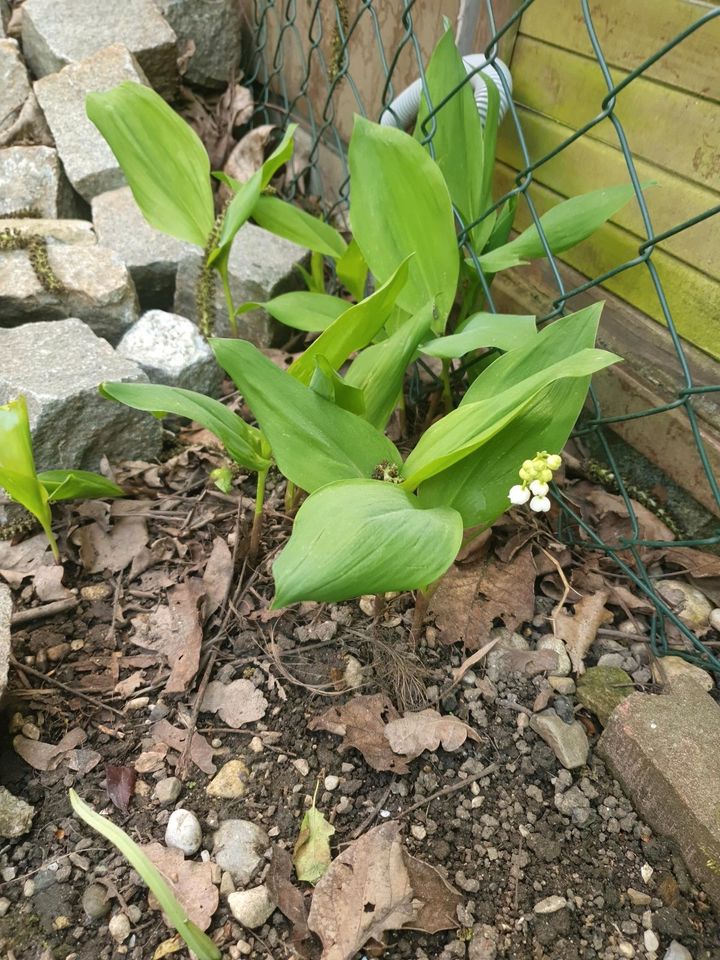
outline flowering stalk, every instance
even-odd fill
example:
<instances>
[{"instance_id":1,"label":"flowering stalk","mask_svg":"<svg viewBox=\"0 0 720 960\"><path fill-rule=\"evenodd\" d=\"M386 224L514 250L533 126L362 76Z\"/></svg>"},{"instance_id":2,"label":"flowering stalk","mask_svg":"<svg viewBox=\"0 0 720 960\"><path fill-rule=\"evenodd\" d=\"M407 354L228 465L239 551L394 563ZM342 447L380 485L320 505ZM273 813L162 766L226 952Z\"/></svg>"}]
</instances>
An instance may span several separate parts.
<instances>
[{"instance_id":1,"label":"flowering stalk","mask_svg":"<svg viewBox=\"0 0 720 960\"><path fill-rule=\"evenodd\" d=\"M519 473L522 483L514 485L509 491L508 498L513 505L523 505L529 501L530 508L535 512L546 512L550 510L551 503L547 495L549 490L549 483L552 479L553 472L560 468L562 461L561 456L557 454L551 454L544 451L537 453L535 457L524 461Z\"/></svg>"}]
</instances>

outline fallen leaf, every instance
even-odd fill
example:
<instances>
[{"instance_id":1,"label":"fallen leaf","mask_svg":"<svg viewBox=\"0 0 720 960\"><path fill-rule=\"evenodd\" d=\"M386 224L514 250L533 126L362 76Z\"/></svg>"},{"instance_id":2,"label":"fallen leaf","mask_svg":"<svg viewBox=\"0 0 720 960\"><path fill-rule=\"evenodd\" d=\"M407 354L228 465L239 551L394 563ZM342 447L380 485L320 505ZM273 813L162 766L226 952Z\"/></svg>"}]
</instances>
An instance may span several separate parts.
<instances>
[{"instance_id":1,"label":"fallen leaf","mask_svg":"<svg viewBox=\"0 0 720 960\"><path fill-rule=\"evenodd\" d=\"M372 829L353 842L333 861L315 888L307 924L321 939L323 946L322 960L350 960L369 939L381 940L385 930L398 930L415 919L416 911L413 905L413 893L404 859L398 823L385 823Z\"/></svg>"},{"instance_id":2,"label":"fallen leaf","mask_svg":"<svg viewBox=\"0 0 720 960\"><path fill-rule=\"evenodd\" d=\"M457 909L463 901L462 895L431 865L413 857L403 848L403 858L413 893L414 905L417 911L415 918L404 925L404 929L410 929L432 934L445 930L456 929L459 925L457 917Z\"/></svg>"},{"instance_id":3,"label":"fallen leaf","mask_svg":"<svg viewBox=\"0 0 720 960\"><path fill-rule=\"evenodd\" d=\"M206 620L218 609L224 604L227 598L234 574L232 555L225 540L221 537L216 537L203 576L203 583L206 595L204 615Z\"/></svg>"},{"instance_id":4,"label":"fallen leaf","mask_svg":"<svg viewBox=\"0 0 720 960\"><path fill-rule=\"evenodd\" d=\"M573 617L561 609L554 616L555 635L564 642L574 670L578 675L585 671L584 659L596 638L598 629L602 623L612 622L614 616L605 607L608 597L608 591L599 591L581 599L575 606Z\"/></svg>"},{"instance_id":5,"label":"fallen leaf","mask_svg":"<svg viewBox=\"0 0 720 960\"><path fill-rule=\"evenodd\" d=\"M468 737L479 743L480 738L474 730L458 718L451 716L444 716L434 709L427 709L416 713L405 713L403 717L389 722L385 727L385 736L393 751L409 759L414 759L425 751L434 752L442 744L444 750L451 752L458 750Z\"/></svg>"},{"instance_id":6,"label":"fallen leaf","mask_svg":"<svg viewBox=\"0 0 720 960\"><path fill-rule=\"evenodd\" d=\"M124 813L128 813L130 802L134 794L137 773L134 768L128 766L105 763L105 768L108 797L115 806Z\"/></svg>"},{"instance_id":7,"label":"fallen leaf","mask_svg":"<svg viewBox=\"0 0 720 960\"><path fill-rule=\"evenodd\" d=\"M143 670L135 671L123 680L115 684L114 691L119 697L125 698L129 696L142 686L145 682L145 675Z\"/></svg>"},{"instance_id":8,"label":"fallen leaf","mask_svg":"<svg viewBox=\"0 0 720 960\"><path fill-rule=\"evenodd\" d=\"M219 895L217 887L212 882L212 864L208 862L198 862L185 859L183 853L178 849L166 847L157 842L139 846L164 876L176 897L185 910L190 920L203 931L207 930L219 904Z\"/></svg>"},{"instance_id":9,"label":"fallen leaf","mask_svg":"<svg viewBox=\"0 0 720 960\"><path fill-rule=\"evenodd\" d=\"M580 507L585 519L590 519L598 536L606 543L621 545L624 540L633 539L635 535L625 502L621 496L613 494L596 485L584 481L572 487L572 499L574 503L581 501ZM675 534L653 513L635 500L630 499L630 504L636 516L639 539L654 541L672 541L676 539Z\"/></svg>"},{"instance_id":10,"label":"fallen leaf","mask_svg":"<svg viewBox=\"0 0 720 960\"><path fill-rule=\"evenodd\" d=\"M96 522L79 528L73 538L79 547L81 564L88 573L99 573L103 571L118 572L131 564L137 554L146 546L148 538L147 526L144 518L135 516L120 516L113 524L110 530L106 531Z\"/></svg>"},{"instance_id":11,"label":"fallen leaf","mask_svg":"<svg viewBox=\"0 0 720 960\"><path fill-rule=\"evenodd\" d=\"M167 603L161 605L151 613L139 615L132 620L135 632L131 639L132 643L143 648L153 650L162 655L170 666L170 675L165 686L166 693L184 692L196 675L199 665L203 634L199 606L205 594L203 582L196 578L191 578L170 589L167 594Z\"/></svg>"},{"instance_id":12,"label":"fallen leaf","mask_svg":"<svg viewBox=\"0 0 720 960\"><path fill-rule=\"evenodd\" d=\"M263 164L265 157L265 150L276 127L270 124L256 126L246 134L236 145L232 150L224 167L224 172L228 175L241 182L247 181Z\"/></svg>"},{"instance_id":13,"label":"fallen leaf","mask_svg":"<svg viewBox=\"0 0 720 960\"><path fill-rule=\"evenodd\" d=\"M331 861L331 855L329 838L335 833L335 829L318 809L313 800L313 805L307 810L303 818L294 850L293 861L298 879L315 885L326 872Z\"/></svg>"},{"instance_id":14,"label":"fallen leaf","mask_svg":"<svg viewBox=\"0 0 720 960\"><path fill-rule=\"evenodd\" d=\"M177 952L185 948L185 942L178 933L175 936L160 943L154 952L152 960L162 960L162 958Z\"/></svg>"},{"instance_id":15,"label":"fallen leaf","mask_svg":"<svg viewBox=\"0 0 720 960\"><path fill-rule=\"evenodd\" d=\"M682 568L689 576L700 579L720 577L720 556L696 549L684 547L673 547L664 554L667 562Z\"/></svg>"},{"instance_id":16,"label":"fallen leaf","mask_svg":"<svg viewBox=\"0 0 720 960\"><path fill-rule=\"evenodd\" d=\"M275 845L272 849L272 856L267 876L265 881L273 901L277 903L280 910L292 925L290 939L291 943L298 943L306 939L310 934L307 924L307 909L305 899L300 889L295 886L290 879L293 867L292 860L288 851L281 847Z\"/></svg>"},{"instance_id":17,"label":"fallen leaf","mask_svg":"<svg viewBox=\"0 0 720 960\"><path fill-rule=\"evenodd\" d=\"M61 740L55 745L29 739L20 734L14 738L13 743L16 752L31 766L35 769L44 771L55 770L67 755L87 739L85 732L79 728L73 728L65 734Z\"/></svg>"},{"instance_id":18,"label":"fallen leaf","mask_svg":"<svg viewBox=\"0 0 720 960\"><path fill-rule=\"evenodd\" d=\"M49 602L66 599L73 596L72 592L62 584L65 569L59 564L38 567L33 579L33 586L38 599L43 602Z\"/></svg>"},{"instance_id":19,"label":"fallen leaf","mask_svg":"<svg viewBox=\"0 0 720 960\"><path fill-rule=\"evenodd\" d=\"M16 544L6 540L0 540L0 577L5 580L10 587L17 588L21 585L23 580L44 564L45 556L50 550L48 540L43 532Z\"/></svg>"},{"instance_id":20,"label":"fallen leaf","mask_svg":"<svg viewBox=\"0 0 720 960\"><path fill-rule=\"evenodd\" d=\"M134 762L134 767L137 773L142 774L153 773L164 768L166 758L168 751L168 744L161 742L153 745L150 749L142 752Z\"/></svg>"},{"instance_id":21,"label":"fallen leaf","mask_svg":"<svg viewBox=\"0 0 720 960\"><path fill-rule=\"evenodd\" d=\"M102 759L101 754L93 750L85 748L73 750L67 755L67 764L68 768L84 776L97 766Z\"/></svg>"},{"instance_id":22,"label":"fallen leaf","mask_svg":"<svg viewBox=\"0 0 720 960\"><path fill-rule=\"evenodd\" d=\"M383 694L358 695L340 707L333 706L307 724L310 730L323 730L345 737L338 750L342 753L351 748L359 750L368 764L376 771L390 771L401 775L410 771L407 763L393 752L385 735L385 727L387 723L399 718L399 714L387 696Z\"/></svg>"},{"instance_id":23,"label":"fallen leaf","mask_svg":"<svg viewBox=\"0 0 720 960\"><path fill-rule=\"evenodd\" d=\"M534 616L534 582L536 573L531 550L528 546L515 555L508 563L494 556L471 563L454 565L441 580L432 598L429 611L434 615L443 643L452 644L462 642L467 649L476 649L485 643L493 626L500 619L510 631Z\"/></svg>"},{"instance_id":24,"label":"fallen leaf","mask_svg":"<svg viewBox=\"0 0 720 960\"><path fill-rule=\"evenodd\" d=\"M186 743L188 731L180 728L173 727L167 720L163 719L153 724L150 731L151 735L164 743L173 750L182 753ZM214 775L217 769L213 761L214 750L201 734L194 732L192 737L190 755L196 766L210 776ZM134 767L139 771L137 762Z\"/></svg>"},{"instance_id":25,"label":"fallen leaf","mask_svg":"<svg viewBox=\"0 0 720 960\"><path fill-rule=\"evenodd\" d=\"M227 725L236 729L246 724L261 719L265 714L268 703L260 690L256 688L251 681L244 679L238 679L226 685L219 681L214 681L208 684L203 700L201 711L216 713Z\"/></svg>"}]
</instances>

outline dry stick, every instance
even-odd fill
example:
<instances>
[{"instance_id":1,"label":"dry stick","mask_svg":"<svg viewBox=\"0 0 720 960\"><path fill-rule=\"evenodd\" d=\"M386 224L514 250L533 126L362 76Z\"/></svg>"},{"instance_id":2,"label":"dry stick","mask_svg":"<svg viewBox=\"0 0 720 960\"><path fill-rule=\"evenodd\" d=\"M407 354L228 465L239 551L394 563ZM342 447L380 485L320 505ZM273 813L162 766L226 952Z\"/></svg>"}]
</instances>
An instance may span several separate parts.
<instances>
[{"instance_id":1,"label":"dry stick","mask_svg":"<svg viewBox=\"0 0 720 960\"><path fill-rule=\"evenodd\" d=\"M497 771L500 765L496 762L491 764L478 773L472 776L450 785L437 791L429 796L413 804L409 807L390 819L400 819L406 816L415 810L441 797L451 794L468 786L475 782L488 776Z\"/></svg>"},{"instance_id":2,"label":"dry stick","mask_svg":"<svg viewBox=\"0 0 720 960\"><path fill-rule=\"evenodd\" d=\"M443 699L462 679L466 672L486 656L499 641L502 638L499 636L494 638L464 661L457 669L453 671L453 679L449 686L448 686L438 694L438 701Z\"/></svg>"},{"instance_id":3,"label":"dry stick","mask_svg":"<svg viewBox=\"0 0 720 960\"><path fill-rule=\"evenodd\" d=\"M350 835L351 840L355 840L368 829L379 813L386 801L390 793L394 781L391 781L382 795L369 814L358 827L354 829Z\"/></svg>"},{"instance_id":4,"label":"dry stick","mask_svg":"<svg viewBox=\"0 0 720 960\"><path fill-rule=\"evenodd\" d=\"M40 671L20 663L11 656L9 660L10 665L20 672L24 672L41 679L71 694L92 704L97 708L108 711L124 719L126 719L124 714L115 708L99 700L69 686L49 675L44 674Z\"/></svg>"},{"instance_id":5,"label":"dry stick","mask_svg":"<svg viewBox=\"0 0 720 960\"><path fill-rule=\"evenodd\" d=\"M56 601L40 606L16 612L12 615L11 622L12 627L53 616L56 614L75 609L79 604L79 600L75 598L67 599Z\"/></svg>"}]
</instances>

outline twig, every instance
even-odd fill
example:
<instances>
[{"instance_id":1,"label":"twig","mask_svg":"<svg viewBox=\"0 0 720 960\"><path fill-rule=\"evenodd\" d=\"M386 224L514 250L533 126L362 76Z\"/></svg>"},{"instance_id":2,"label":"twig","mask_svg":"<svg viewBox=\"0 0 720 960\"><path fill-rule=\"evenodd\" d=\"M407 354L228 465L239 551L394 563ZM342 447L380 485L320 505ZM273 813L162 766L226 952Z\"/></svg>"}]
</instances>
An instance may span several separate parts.
<instances>
[{"instance_id":1,"label":"twig","mask_svg":"<svg viewBox=\"0 0 720 960\"><path fill-rule=\"evenodd\" d=\"M495 703L499 705L520 713L524 713L529 716L533 716L533 711L527 707L514 701L501 698L496 698Z\"/></svg>"},{"instance_id":2,"label":"twig","mask_svg":"<svg viewBox=\"0 0 720 960\"><path fill-rule=\"evenodd\" d=\"M382 795L369 814L358 827L354 829L350 835L351 840L355 840L368 829L378 815L385 803L391 791L392 785L394 781L391 781Z\"/></svg>"},{"instance_id":3,"label":"twig","mask_svg":"<svg viewBox=\"0 0 720 960\"><path fill-rule=\"evenodd\" d=\"M472 776L457 782L439 790L427 797L413 804L409 807L391 819L400 819L406 816L415 810L441 797L451 794L468 786L475 782L488 776L496 772L499 768L499 763L492 763L478 773Z\"/></svg>"},{"instance_id":4,"label":"twig","mask_svg":"<svg viewBox=\"0 0 720 960\"><path fill-rule=\"evenodd\" d=\"M126 720L124 713L106 703L99 700L85 693L75 689L51 676L43 673L28 666L20 663L11 656L9 660L10 665L20 672L26 673L43 680L73 695L90 703L99 709L108 711Z\"/></svg>"},{"instance_id":5,"label":"twig","mask_svg":"<svg viewBox=\"0 0 720 960\"><path fill-rule=\"evenodd\" d=\"M15 612L12 616L11 621L11 626L16 626L34 621L40 619L44 619L60 613L75 609L79 604L79 600L75 598L70 598L52 602L44 605Z\"/></svg>"},{"instance_id":6,"label":"twig","mask_svg":"<svg viewBox=\"0 0 720 960\"><path fill-rule=\"evenodd\" d=\"M457 669L453 671L453 679L450 685L445 688L438 696L438 700L441 700L460 682L467 671L487 655L500 640L500 636L494 638L464 661Z\"/></svg>"}]
</instances>

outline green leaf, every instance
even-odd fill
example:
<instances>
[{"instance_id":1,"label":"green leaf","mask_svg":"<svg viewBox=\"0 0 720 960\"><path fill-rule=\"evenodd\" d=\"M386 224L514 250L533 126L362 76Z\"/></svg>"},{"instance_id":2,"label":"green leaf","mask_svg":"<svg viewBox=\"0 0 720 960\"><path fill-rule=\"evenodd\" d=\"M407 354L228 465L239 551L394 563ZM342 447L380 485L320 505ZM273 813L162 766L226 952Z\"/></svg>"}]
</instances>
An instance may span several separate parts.
<instances>
[{"instance_id":1,"label":"green leaf","mask_svg":"<svg viewBox=\"0 0 720 960\"><path fill-rule=\"evenodd\" d=\"M221 960L221 952L211 939L187 918L185 910L176 898L160 871L134 841L119 827L105 817L99 814L87 804L71 789L69 793L70 802L76 815L116 847L147 885L157 900L164 914L183 939L191 951L201 960Z\"/></svg>"},{"instance_id":2,"label":"green leaf","mask_svg":"<svg viewBox=\"0 0 720 960\"><path fill-rule=\"evenodd\" d=\"M293 862L298 880L315 885L327 871L331 861L331 855L329 838L335 833L335 829L318 809L313 800L313 805L307 810L302 820L299 834L294 849Z\"/></svg>"},{"instance_id":3,"label":"green leaf","mask_svg":"<svg viewBox=\"0 0 720 960\"><path fill-rule=\"evenodd\" d=\"M391 441L367 422L322 397L274 364L249 342L238 340L214 339L211 344L219 363L233 379L259 423L272 448L275 459L283 475L300 488L310 492L336 479L370 477L377 465L385 459L400 464L401 457Z\"/></svg>"},{"instance_id":4,"label":"green leaf","mask_svg":"<svg viewBox=\"0 0 720 960\"><path fill-rule=\"evenodd\" d=\"M364 299L368 271L368 267L357 241L353 238L342 256L337 260L335 265L337 276L356 301Z\"/></svg>"},{"instance_id":5,"label":"green leaf","mask_svg":"<svg viewBox=\"0 0 720 960\"><path fill-rule=\"evenodd\" d=\"M67 470L59 469L42 472L38 474L38 479L49 495L49 502L79 498L88 499L98 499L120 497L126 496L124 490L101 475L91 472L79 470Z\"/></svg>"},{"instance_id":6,"label":"green leaf","mask_svg":"<svg viewBox=\"0 0 720 960\"><path fill-rule=\"evenodd\" d=\"M346 382L363 390L366 407L365 418L378 429L384 430L401 393L407 367L414 357L421 342L427 338L433 320L434 304L426 304L424 308L403 323L386 339L365 349L355 358L345 377Z\"/></svg>"},{"instance_id":7,"label":"green leaf","mask_svg":"<svg viewBox=\"0 0 720 960\"><path fill-rule=\"evenodd\" d=\"M409 254L415 254L410 265L409 280L397 303L411 313L416 313L430 300L435 301L438 313L436 329L442 330L454 300L459 270L459 259L452 206L449 194L439 167L412 137L392 127L383 127L356 115L349 151L349 166L351 174L351 206L350 217L353 233L371 270L379 282L385 282Z\"/></svg>"},{"instance_id":8,"label":"green leaf","mask_svg":"<svg viewBox=\"0 0 720 960\"><path fill-rule=\"evenodd\" d=\"M363 391L347 384L343 378L336 372L326 358L318 355L315 359L316 365L309 386L318 395L355 414L362 417L365 412L365 401Z\"/></svg>"},{"instance_id":9,"label":"green leaf","mask_svg":"<svg viewBox=\"0 0 720 960\"><path fill-rule=\"evenodd\" d=\"M618 356L603 350L585 349L510 387L491 398L465 403L432 425L424 434L405 462L401 471L404 489L414 490L419 484L475 451L526 409L540 391L557 380L586 376L620 360Z\"/></svg>"},{"instance_id":10,"label":"green leaf","mask_svg":"<svg viewBox=\"0 0 720 960\"><path fill-rule=\"evenodd\" d=\"M555 255L565 251L588 237L627 203L636 194L633 185L629 184L600 189L568 199L556 205L539 218L550 249ZM485 272L494 273L533 259L544 257L545 253L537 227L533 224L512 241L480 257L480 264Z\"/></svg>"},{"instance_id":11,"label":"green leaf","mask_svg":"<svg viewBox=\"0 0 720 960\"><path fill-rule=\"evenodd\" d=\"M479 252L489 252L506 243L512 229L518 202L518 195L514 194L504 203L500 209L491 232L484 248L477 248Z\"/></svg>"},{"instance_id":12,"label":"green leaf","mask_svg":"<svg viewBox=\"0 0 720 960\"><path fill-rule=\"evenodd\" d=\"M535 316L477 313L467 318L454 334L433 340L421 346L420 350L427 355L450 359L458 358L473 350L488 347L495 347L506 352L518 347L537 336L536 320Z\"/></svg>"},{"instance_id":13,"label":"green leaf","mask_svg":"<svg viewBox=\"0 0 720 960\"><path fill-rule=\"evenodd\" d=\"M353 352L360 350L370 343L386 322L407 281L410 257L407 257L398 267L391 277L369 297L345 310L304 352L291 366L289 372L303 383L309 383L315 367L315 357L322 355L336 371Z\"/></svg>"},{"instance_id":14,"label":"green leaf","mask_svg":"<svg viewBox=\"0 0 720 960\"><path fill-rule=\"evenodd\" d=\"M261 196L253 208L252 216L258 225L275 234L318 253L334 258L339 258L345 253L347 245L341 235L329 224L313 216L291 203L272 196Z\"/></svg>"},{"instance_id":15,"label":"green leaf","mask_svg":"<svg viewBox=\"0 0 720 960\"><path fill-rule=\"evenodd\" d=\"M56 560L59 555L57 544L52 532L52 519L48 494L36 475L27 407L24 395L0 408L0 484L11 498L27 509L40 523L48 539Z\"/></svg>"},{"instance_id":16,"label":"green leaf","mask_svg":"<svg viewBox=\"0 0 720 960\"><path fill-rule=\"evenodd\" d=\"M340 601L361 595L424 588L444 574L457 556L462 540L462 519L456 511L443 508L421 510L416 497L406 493L395 484L376 480L347 480L325 486L311 495L298 510L290 539L272 566L277 591L272 606L276 609L301 600Z\"/></svg>"},{"instance_id":17,"label":"green leaf","mask_svg":"<svg viewBox=\"0 0 720 960\"><path fill-rule=\"evenodd\" d=\"M475 75L485 84L488 97L488 103L483 135L482 191L482 200L479 213L484 212L492 203L492 184L496 155L496 145L500 106L500 93L494 82L485 73L481 72Z\"/></svg>"},{"instance_id":18,"label":"green leaf","mask_svg":"<svg viewBox=\"0 0 720 960\"><path fill-rule=\"evenodd\" d=\"M220 440L228 454L236 463L252 471L267 470L271 462L269 449L260 432L248 424L218 401L193 391L164 385L106 382L99 387L102 395L136 409L146 411L158 416L170 413L193 420L212 432Z\"/></svg>"},{"instance_id":19,"label":"green leaf","mask_svg":"<svg viewBox=\"0 0 720 960\"><path fill-rule=\"evenodd\" d=\"M266 302L247 301L236 310L236 316L257 309L263 309L281 323L292 328L309 332L318 332L324 330L351 306L346 300L326 294L307 291L295 291L280 295Z\"/></svg>"},{"instance_id":20,"label":"green leaf","mask_svg":"<svg viewBox=\"0 0 720 960\"><path fill-rule=\"evenodd\" d=\"M164 233L203 247L213 228L215 217L208 156L202 143L191 127L153 90L141 84L126 82L104 93L90 93L86 99L86 113L107 142L121 167L138 205L149 224Z\"/></svg>"}]
</instances>

